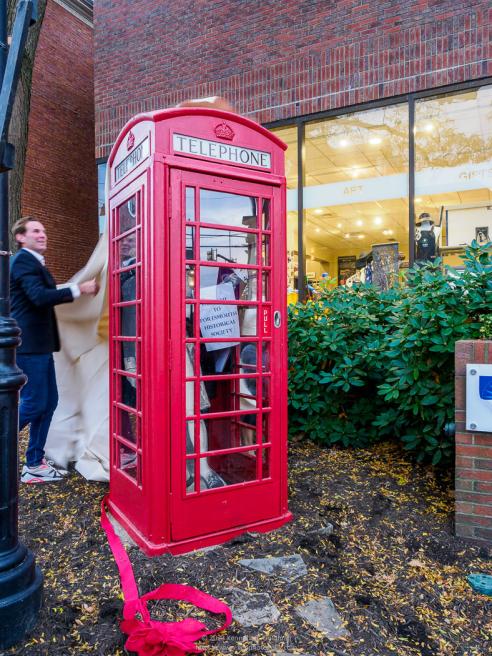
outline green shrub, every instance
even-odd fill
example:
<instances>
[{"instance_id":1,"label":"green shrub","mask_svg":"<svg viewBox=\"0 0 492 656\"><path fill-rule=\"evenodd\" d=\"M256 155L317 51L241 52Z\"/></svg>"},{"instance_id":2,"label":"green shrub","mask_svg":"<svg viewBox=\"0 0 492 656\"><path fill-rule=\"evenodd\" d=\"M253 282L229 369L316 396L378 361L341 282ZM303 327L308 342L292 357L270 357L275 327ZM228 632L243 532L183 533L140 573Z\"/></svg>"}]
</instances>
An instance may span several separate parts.
<instances>
[{"instance_id":1,"label":"green shrub","mask_svg":"<svg viewBox=\"0 0 492 656\"><path fill-rule=\"evenodd\" d=\"M479 316L480 326L480 336L484 339L488 340L492 339L492 314L484 314Z\"/></svg>"},{"instance_id":2,"label":"green shrub","mask_svg":"<svg viewBox=\"0 0 492 656\"><path fill-rule=\"evenodd\" d=\"M462 273L448 268L444 274L439 261L409 271L404 285L385 291L363 286L351 288L341 287L324 291L317 299L289 307L289 422L291 434L301 434L326 444L340 443L346 446L360 447L386 436L393 436L403 441L407 449L414 451L419 459L430 459L434 464L452 457L454 439L446 435L445 426L454 419L454 348L456 340L480 337L479 316L489 312L492 290L492 261L487 247L480 247L474 242L464 256L465 269Z\"/></svg>"}]
</instances>

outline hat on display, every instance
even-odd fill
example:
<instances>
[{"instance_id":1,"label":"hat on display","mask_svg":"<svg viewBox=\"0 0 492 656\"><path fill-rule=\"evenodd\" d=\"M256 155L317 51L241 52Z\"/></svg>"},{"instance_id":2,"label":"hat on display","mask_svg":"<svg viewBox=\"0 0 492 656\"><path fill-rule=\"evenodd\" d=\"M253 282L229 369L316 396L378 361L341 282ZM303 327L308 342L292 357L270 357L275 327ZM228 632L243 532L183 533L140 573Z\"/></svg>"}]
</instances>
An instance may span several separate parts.
<instances>
[{"instance_id":1,"label":"hat on display","mask_svg":"<svg viewBox=\"0 0 492 656\"><path fill-rule=\"evenodd\" d=\"M415 223L416 227L421 225L425 222L431 223L433 225L435 224L434 220L431 217L429 213L425 212L419 215L418 219Z\"/></svg>"}]
</instances>

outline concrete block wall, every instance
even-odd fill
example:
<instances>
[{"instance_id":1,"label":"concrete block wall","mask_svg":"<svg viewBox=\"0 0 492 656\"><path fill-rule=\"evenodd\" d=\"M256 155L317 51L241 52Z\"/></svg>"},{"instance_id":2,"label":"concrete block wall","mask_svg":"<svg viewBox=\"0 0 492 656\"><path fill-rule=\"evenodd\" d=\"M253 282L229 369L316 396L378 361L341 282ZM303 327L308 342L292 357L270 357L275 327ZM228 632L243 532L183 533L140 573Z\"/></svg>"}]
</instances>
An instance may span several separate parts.
<instances>
[{"instance_id":1,"label":"concrete block wall","mask_svg":"<svg viewBox=\"0 0 492 656\"><path fill-rule=\"evenodd\" d=\"M456 428L456 465L455 476L456 498L455 525L456 535L485 541L492 544L492 433L467 431L465 427L466 399L466 363L485 364L492 363L492 340L464 340L456 343L455 356L455 388L456 408L455 412Z\"/></svg>"}]
</instances>

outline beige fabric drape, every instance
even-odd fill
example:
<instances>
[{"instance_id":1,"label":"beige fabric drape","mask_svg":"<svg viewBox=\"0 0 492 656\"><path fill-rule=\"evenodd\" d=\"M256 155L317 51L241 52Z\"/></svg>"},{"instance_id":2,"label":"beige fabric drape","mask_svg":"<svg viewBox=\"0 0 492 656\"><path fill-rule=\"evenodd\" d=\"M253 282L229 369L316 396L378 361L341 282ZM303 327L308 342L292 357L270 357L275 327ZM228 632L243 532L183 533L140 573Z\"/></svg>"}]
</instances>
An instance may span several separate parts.
<instances>
[{"instance_id":1,"label":"beige fabric drape","mask_svg":"<svg viewBox=\"0 0 492 656\"><path fill-rule=\"evenodd\" d=\"M106 231L101 237L86 266L68 282L75 283L96 277L101 289L96 296L81 296L72 303L55 307L61 340L61 351L55 354L55 364L59 394L59 403L52 422L46 445L46 455L62 467L74 461L77 470L88 480L109 481L109 403L107 276L108 255L108 237Z\"/></svg>"}]
</instances>

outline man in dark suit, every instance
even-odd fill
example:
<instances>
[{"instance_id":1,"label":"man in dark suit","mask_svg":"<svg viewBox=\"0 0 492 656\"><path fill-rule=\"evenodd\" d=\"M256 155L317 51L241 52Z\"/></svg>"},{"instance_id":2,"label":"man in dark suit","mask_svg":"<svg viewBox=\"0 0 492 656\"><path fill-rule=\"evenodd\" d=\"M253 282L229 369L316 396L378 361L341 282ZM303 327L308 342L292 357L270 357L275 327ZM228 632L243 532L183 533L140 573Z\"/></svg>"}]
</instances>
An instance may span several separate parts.
<instances>
[{"instance_id":1,"label":"man in dark suit","mask_svg":"<svg viewBox=\"0 0 492 656\"><path fill-rule=\"evenodd\" d=\"M52 417L58 402L58 396L52 352L59 351L60 345L56 319L53 307L58 304L70 302L82 294L96 294L98 289L97 282L93 280L59 289L44 263L44 253L47 247L47 236L43 225L31 216L17 220L12 229L13 236L21 250L12 258L10 276L11 312L21 329L22 344L17 351L17 363L29 379L20 394L19 419L19 430L30 424L29 444L26 453L26 463L22 470L21 481L25 483L41 483L61 480L62 476L44 457L44 449Z\"/></svg>"}]
</instances>

